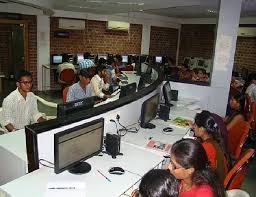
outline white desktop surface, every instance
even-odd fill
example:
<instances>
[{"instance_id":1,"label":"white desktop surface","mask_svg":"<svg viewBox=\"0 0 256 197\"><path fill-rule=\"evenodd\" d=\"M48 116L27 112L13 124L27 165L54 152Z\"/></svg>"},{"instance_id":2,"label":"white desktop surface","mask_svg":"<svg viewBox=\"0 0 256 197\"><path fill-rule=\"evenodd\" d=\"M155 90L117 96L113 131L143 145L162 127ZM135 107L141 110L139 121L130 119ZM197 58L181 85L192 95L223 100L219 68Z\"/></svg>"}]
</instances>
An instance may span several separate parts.
<instances>
[{"instance_id":1,"label":"white desktop surface","mask_svg":"<svg viewBox=\"0 0 256 197\"><path fill-rule=\"evenodd\" d=\"M172 124L168 121L166 121L159 119L155 119L150 122L156 126L156 127L152 129L148 129L140 128L140 130L136 133L132 133L128 132L125 136L122 137L122 141L125 143L129 144L134 145L137 147L148 150L148 151L158 153L156 154L162 155L166 154L166 153L146 148L147 143L151 140L159 141L163 143L172 144L181 139L185 135L189 128L190 127L179 127ZM196 113L196 111L189 110L183 107L176 107L174 106L170 108L170 119L174 118L177 116L181 116L189 118L192 120L194 117ZM167 133L163 133L163 129L167 127L172 127L174 131Z\"/></svg>"},{"instance_id":2,"label":"white desktop surface","mask_svg":"<svg viewBox=\"0 0 256 197\"><path fill-rule=\"evenodd\" d=\"M105 154L102 156L96 156L91 158L86 161L92 165L92 169L89 173L82 175L75 175L71 174L66 171L60 174L55 175L52 169L44 167L26 175L6 184L1 186L0 188L4 190L9 193L13 197L43 197L46 190L46 186L50 177L53 176L59 176L59 177L68 175L70 178L74 178L77 176L83 176L86 183L86 192L85 196L92 197L102 197L100 196L111 197L120 196L140 180L142 175L151 169L160 165L164 157L143 150L127 144L121 144L121 150L124 156L119 156L118 155L116 159L112 159L111 156ZM124 170L128 170L122 175L112 175L108 173L108 168L118 166L123 168ZM111 180L111 182L107 181L104 177L97 172L98 170Z\"/></svg>"}]
</instances>

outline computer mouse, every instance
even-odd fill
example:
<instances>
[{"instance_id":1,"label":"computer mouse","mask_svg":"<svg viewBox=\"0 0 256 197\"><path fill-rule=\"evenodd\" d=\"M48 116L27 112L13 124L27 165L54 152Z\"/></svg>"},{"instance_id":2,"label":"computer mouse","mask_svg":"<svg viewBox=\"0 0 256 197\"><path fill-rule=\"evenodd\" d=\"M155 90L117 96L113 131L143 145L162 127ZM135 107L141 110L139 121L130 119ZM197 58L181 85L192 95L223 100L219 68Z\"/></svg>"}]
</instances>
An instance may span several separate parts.
<instances>
[{"instance_id":1,"label":"computer mouse","mask_svg":"<svg viewBox=\"0 0 256 197\"><path fill-rule=\"evenodd\" d=\"M167 127L163 129L163 132L172 132L173 130L173 128L169 127Z\"/></svg>"},{"instance_id":2,"label":"computer mouse","mask_svg":"<svg viewBox=\"0 0 256 197\"><path fill-rule=\"evenodd\" d=\"M119 167L112 167L109 169L109 173L112 174L121 175L125 173L125 170L123 168Z\"/></svg>"}]
</instances>

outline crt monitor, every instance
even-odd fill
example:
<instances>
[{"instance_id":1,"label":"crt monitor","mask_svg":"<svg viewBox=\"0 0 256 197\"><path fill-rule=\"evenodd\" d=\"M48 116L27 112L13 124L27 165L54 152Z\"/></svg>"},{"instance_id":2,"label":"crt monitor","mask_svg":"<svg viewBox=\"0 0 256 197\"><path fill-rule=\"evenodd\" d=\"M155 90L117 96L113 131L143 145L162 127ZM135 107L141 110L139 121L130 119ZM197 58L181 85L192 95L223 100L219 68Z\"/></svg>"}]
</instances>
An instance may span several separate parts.
<instances>
[{"instance_id":1,"label":"crt monitor","mask_svg":"<svg viewBox=\"0 0 256 197\"><path fill-rule=\"evenodd\" d=\"M65 170L69 170L69 172L76 174L81 174L89 172L91 169L91 165L83 160L89 159L89 158L100 153L102 149L104 130L104 119L102 118L65 130L54 134L54 170L57 174Z\"/></svg>"},{"instance_id":2,"label":"crt monitor","mask_svg":"<svg viewBox=\"0 0 256 197\"><path fill-rule=\"evenodd\" d=\"M98 60L101 58L105 59L106 61L108 56L107 54L98 54Z\"/></svg>"},{"instance_id":3,"label":"crt monitor","mask_svg":"<svg viewBox=\"0 0 256 197\"><path fill-rule=\"evenodd\" d=\"M148 128L150 129L155 128L155 125L149 122L156 117L157 113L158 106L159 102L159 94L156 94L145 101L143 102L141 110L141 122L140 124L142 128Z\"/></svg>"},{"instance_id":4,"label":"crt monitor","mask_svg":"<svg viewBox=\"0 0 256 197\"><path fill-rule=\"evenodd\" d=\"M77 63L76 61L77 64L83 60L84 60L84 55L82 54L77 54Z\"/></svg>"},{"instance_id":5,"label":"crt monitor","mask_svg":"<svg viewBox=\"0 0 256 197\"><path fill-rule=\"evenodd\" d=\"M170 107L174 105L172 103L171 105L172 96L171 91L171 87L169 81L167 81L163 86L162 90L163 92L163 96L165 101L165 105L170 106Z\"/></svg>"},{"instance_id":6,"label":"crt monitor","mask_svg":"<svg viewBox=\"0 0 256 197\"><path fill-rule=\"evenodd\" d=\"M136 87L137 89L136 83L132 83L130 84L129 84L125 86L121 86L120 96L119 97L121 98L126 96L131 95L136 92Z\"/></svg>"},{"instance_id":7,"label":"crt monitor","mask_svg":"<svg viewBox=\"0 0 256 197\"><path fill-rule=\"evenodd\" d=\"M128 63L128 55L122 55L122 62L124 63Z\"/></svg>"},{"instance_id":8,"label":"crt monitor","mask_svg":"<svg viewBox=\"0 0 256 197\"><path fill-rule=\"evenodd\" d=\"M55 65L62 64L63 62L63 55L61 54L53 54L52 57L52 64Z\"/></svg>"},{"instance_id":9,"label":"crt monitor","mask_svg":"<svg viewBox=\"0 0 256 197\"><path fill-rule=\"evenodd\" d=\"M93 108L95 101L96 97L87 97L89 98L81 99L77 100L68 102L67 103L59 104L57 106L57 117L61 117L75 113L81 111L86 110L92 108Z\"/></svg>"},{"instance_id":10,"label":"crt monitor","mask_svg":"<svg viewBox=\"0 0 256 197\"><path fill-rule=\"evenodd\" d=\"M162 61L162 56L156 56L155 58L155 62L158 63L160 63L161 65Z\"/></svg>"}]
</instances>

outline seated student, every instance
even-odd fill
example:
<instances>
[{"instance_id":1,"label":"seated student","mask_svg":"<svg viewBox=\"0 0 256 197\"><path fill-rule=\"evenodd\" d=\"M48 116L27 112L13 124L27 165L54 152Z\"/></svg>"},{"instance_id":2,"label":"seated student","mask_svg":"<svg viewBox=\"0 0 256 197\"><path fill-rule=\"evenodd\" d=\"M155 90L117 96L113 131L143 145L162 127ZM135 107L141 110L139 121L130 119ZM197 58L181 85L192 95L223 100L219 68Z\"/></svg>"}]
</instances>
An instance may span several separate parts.
<instances>
[{"instance_id":1,"label":"seated student","mask_svg":"<svg viewBox=\"0 0 256 197\"><path fill-rule=\"evenodd\" d=\"M86 68L84 68L80 70L79 75L79 81L68 88L67 98L67 102L85 98L93 96L92 95L92 88L90 84L91 76Z\"/></svg>"},{"instance_id":2,"label":"seated student","mask_svg":"<svg viewBox=\"0 0 256 197\"><path fill-rule=\"evenodd\" d=\"M197 73L198 79L198 81L208 82L209 80L209 78L207 74L205 69L201 68L198 69L198 75Z\"/></svg>"},{"instance_id":3,"label":"seated student","mask_svg":"<svg viewBox=\"0 0 256 197\"><path fill-rule=\"evenodd\" d=\"M224 119L225 125L226 123L227 130L228 130L239 121L242 120L244 120L244 114L243 116L244 110L245 100L245 96L239 92L231 96L231 97L229 101L230 106L231 110L231 111L230 115L226 116Z\"/></svg>"},{"instance_id":4,"label":"seated student","mask_svg":"<svg viewBox=\"0 0 256 197\"><path fill-rule=\"evenodd\" d=\"M85 54L84 52L84 60L80 61L79 64L79 68L80 70L84 68L89 68L95 66L94 62L90 59L89 60L90 56L90 53L86 52Z\"/></svg>"},{"instance_id":5,"label":"seated student","mask_svg":"<svg viewBox=\"0 0 256 197\"><path fill-rule=\"evenodd\" d=\"M114 57L114 62L115 62L114 66L116 75L119 76L120 74L120 70L125 67L120 65L122 65L122 56L118 54L117 53Z\"/></svg>"},{"instance_id":6,"label":"seated student","mask_svg":"<svg viewBox=\"0 0 256 197\"><path fill-rule=\"evenodd\" d=\"M248 86L245 92L247 94L250 96L252 102L255 102L256 100L256 73L254 73L251 77L250 85Z\"/></svg>"},{"instance_id":7,"label":"seated student","mask_svg":"<svg viewBox=\"0 0 256 197\"><path fill-rule=\"evenodd\" d=\"M105 94L104 95L103 90L108 91L109 89L109 84L110 78L106 70L106 67L102 66L98 66L97 69L97 73L91 80L92 92L93 96L96 96L103 99L111 98L111 95Z\"/></svg>"},{"instance_id":8,"label":"seated student","mask_svg":"<svg viewBox=\"0 0 256 197\"><path fill-rule=\"evenodd\" d=\"M64 54L63 57L63 63L58 65L57 70L58 75L60 75L62 71L66 69L70 69L74 70L75 74L76 72L75 66L71 63L69 61L69 56L66 54Z\"/></svg>"},{"instance_id":9,"label":"seated student","mask_svg":"<svg viewBox=\"0 0 256 197\"><path fill-rule=\"evenodd\" d=\"M202 145L198 141L190 139L184 139L177 142L173 144L171 151L171 155L169 167L170 172L180 181L179 192L179 197L225 197L224 189L223 184L219 181L218 177L212 170L208 163L208 159L205 151Z\"/></svg>"},{"instance_id":10,"label":"seated student","mask_svg":"<svg viewBox=\"0 0 256 197\"><path fill-rule=\"evenodd\" d=\"M41 113L39 113L37 106L37 100L35 96L31 91L32 85L32 74L28 71L22 70L18 75L16 81L16 83L17 89L10 93L4 100L2 106L2 119L3 117L2 123L5 128L10 132L20 129L22 129L27 125L37 122L41 122L45 121Z\"/></svg>"},{"instance_id":11,"label":"seated student","mask_svg":"<svg viewBox=\"0 0 256 197\"><path fill-rule=\"evenodd\" d=\"M143 176L140 183L139 188L139 190L135 190L135 192L130 196L135 197L178 197L178 182L174 176L167 170L161 169L152 169Z\"/></svg>"},{"instance_id":12,"label":"seated student","mask_svg":"<svg viewBox=\"0 0 256 197\"><path fill-rule=\"evenodd\" d=\"M221 181L224 181L224 179L227 173L227 162L225 156L225 149L223 141L224 141L219 134L218 128L217 124L209 111L203 111L195 115L195 122L193 127L195 132L195 136L199 138L200 138L202 146L203 146L205 150L212 169L216 170L216 172L218 175Z\"/></svg>"}]
</instances>

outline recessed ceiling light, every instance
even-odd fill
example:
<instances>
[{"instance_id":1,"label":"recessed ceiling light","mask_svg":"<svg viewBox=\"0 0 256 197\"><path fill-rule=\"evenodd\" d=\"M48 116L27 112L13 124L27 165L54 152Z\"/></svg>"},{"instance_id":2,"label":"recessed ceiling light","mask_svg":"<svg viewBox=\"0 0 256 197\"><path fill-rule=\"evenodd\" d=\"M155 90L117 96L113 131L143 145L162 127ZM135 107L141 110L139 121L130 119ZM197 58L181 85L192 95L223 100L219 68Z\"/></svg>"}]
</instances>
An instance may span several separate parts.
<instances>
[{"instance_id":1,"label":"recessed ceiling light","mask_svg":"<svg viewBox=\"0 0 256 197\"><path fill-rule=\"evenodd\" d=\"M142 12L145 10L141 9L138 11Z\"/></svg>"},{"instance_id":2,"label":"recessed ceiling light","mask_svg":"<svg viewBox=\"0 0 256 197\"><path fill-rule=\"evenodd\" d=\"M216 10L212 10L208 9L207 12L210 13L217 13L217 11Z\"/></svg>"},{"instance_id":3,"label":"recessed ceiling light","mask_svg":"<svg viewBox=\"0 0 256 197\"><path fill-rule=\"evenodd\" d=\"M142 6L145 4L143 3L139 3L136 5Z\"/></svg>"}]
</instances>

